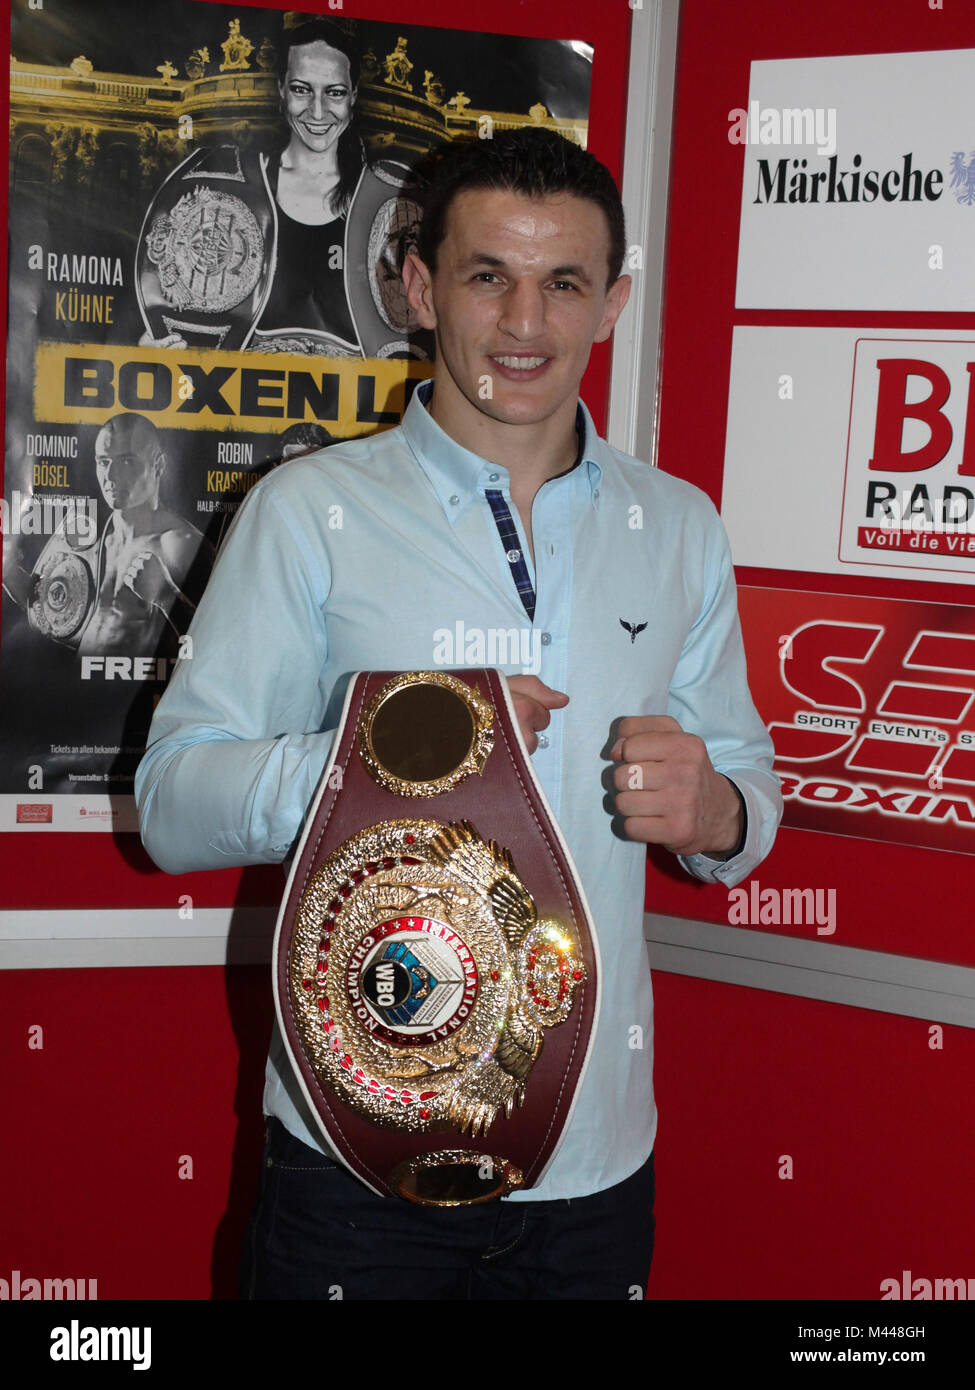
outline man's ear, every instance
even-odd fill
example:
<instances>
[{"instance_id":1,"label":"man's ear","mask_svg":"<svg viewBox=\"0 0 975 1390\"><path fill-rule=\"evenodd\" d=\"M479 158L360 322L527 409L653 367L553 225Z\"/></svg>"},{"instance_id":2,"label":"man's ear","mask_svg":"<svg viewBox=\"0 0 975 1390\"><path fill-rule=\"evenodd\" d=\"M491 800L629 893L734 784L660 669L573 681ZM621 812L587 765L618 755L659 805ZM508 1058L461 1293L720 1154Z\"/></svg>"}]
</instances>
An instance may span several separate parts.
<instances>
[{"instance_id":1,"label":"man's ear","mask_svg":"<svg viewBox=\"0 0 975 1390\"><path fill-rule=\"evenodd\" d=\"M622 275L607 289L604 314L593 340L595 342L603 342L610 336L620 315L628 300L632 284L630 275Z\"/></svg>"},{"instance_id":2,"label":"man's ear","mask_svg":"<svg viewBox=\"0 0 975 1390\"><path fill-rule=\"evenodd\" d=\"M437 329L437 321L433 303L432 275L429 269L416 253L411 251L406 256L403 267L402 276L408 299L421 327L431 330Z\"/></svg>"}]
</instances>

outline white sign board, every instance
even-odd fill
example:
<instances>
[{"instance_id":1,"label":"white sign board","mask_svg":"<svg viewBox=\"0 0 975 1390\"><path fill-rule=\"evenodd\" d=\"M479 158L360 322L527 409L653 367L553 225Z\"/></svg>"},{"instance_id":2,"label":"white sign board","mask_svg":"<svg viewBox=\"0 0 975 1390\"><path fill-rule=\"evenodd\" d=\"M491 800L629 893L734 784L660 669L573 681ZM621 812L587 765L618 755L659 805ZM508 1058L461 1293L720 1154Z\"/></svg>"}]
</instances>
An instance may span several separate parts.
<instances>
[{"instance_id":1,"label":"white sign board","mask_svg":"<svg viewBox=\"0 0 975 1390\"><path fill-rule=\"evenodd\" d=\"M729 140L745 144L736 301L738 309L970 311L975 309L975 111L972 100L975 49L752 62L748 105L729 115Z\"/></svg>"}]
</instances>

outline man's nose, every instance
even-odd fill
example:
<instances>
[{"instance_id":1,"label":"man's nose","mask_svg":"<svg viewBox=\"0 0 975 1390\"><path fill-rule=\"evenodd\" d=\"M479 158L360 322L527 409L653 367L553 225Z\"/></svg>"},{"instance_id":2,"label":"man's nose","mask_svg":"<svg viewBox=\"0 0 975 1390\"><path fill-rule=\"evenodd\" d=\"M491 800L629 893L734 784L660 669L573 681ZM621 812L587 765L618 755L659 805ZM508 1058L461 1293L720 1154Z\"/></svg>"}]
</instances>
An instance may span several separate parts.
<instances>
[{"instance_id":1,"label":"man's nose","mask_svg":"<svg viewBox=\"0 0 975 1390\"><path fill-rule=\"evenodd\" d=\"M536 336L543 330L545 315L545 301L541 287L527 277L514 282L504 295L499 327L514 337L527 340Z\"/></svg>"}]
</instances>

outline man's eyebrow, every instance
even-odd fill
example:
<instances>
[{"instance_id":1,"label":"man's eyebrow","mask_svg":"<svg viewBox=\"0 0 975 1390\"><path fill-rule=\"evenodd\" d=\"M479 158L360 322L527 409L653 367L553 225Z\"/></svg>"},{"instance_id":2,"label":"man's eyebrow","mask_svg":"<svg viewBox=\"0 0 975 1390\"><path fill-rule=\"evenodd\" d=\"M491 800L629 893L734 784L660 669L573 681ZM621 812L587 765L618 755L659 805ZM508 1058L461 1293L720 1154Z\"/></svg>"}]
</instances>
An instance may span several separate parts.
<instances>
[{"instance_id":1,"label":"man's eyebrow","mask_svg":"<svg viewBox=\"0 0 975 1390\"><path fill-rule=\"evenodd\" d=\"M460 263L459 268L464 270L476 265L494 268L504 268L506 264L503 259L484 252L473 252Z\"/></svg>"},{"instance_id":2,"label":"man's eyebrow","mask_svg":"<svg viewBox=\"0 0 975 1390\"><path fill-rule=\"evenodd\" d=\"M591 279L584 267L578 264L568 264L555 267L548 273L551 278L565 278L569 277L577 279L588 285L591 284Z\"/></svg>"},{"instance_id":3,"label":"man's eyebrow","mask_svg":"<svg viewBox=\"0 0 975 1390\"><path fill-rule=\"evenodd\" d=\"M545 278L574 278L587 285L592 283L591 279L584 267L576 263L554 266L545 271ZM507 263L501 258L485 252L474 252L458 265L461 271L478 266L493 269L505 269Z\"/></svg>"}]
</instances>

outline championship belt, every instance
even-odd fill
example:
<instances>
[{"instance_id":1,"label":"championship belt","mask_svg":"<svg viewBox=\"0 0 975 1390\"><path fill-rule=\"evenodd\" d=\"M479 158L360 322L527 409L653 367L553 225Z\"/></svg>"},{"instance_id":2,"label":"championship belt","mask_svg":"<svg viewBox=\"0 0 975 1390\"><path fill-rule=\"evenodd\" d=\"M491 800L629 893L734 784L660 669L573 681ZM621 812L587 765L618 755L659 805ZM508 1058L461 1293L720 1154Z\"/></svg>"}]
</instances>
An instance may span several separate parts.
<instances>
[{"instance_id":1,"label":"championship belt","mask_svg":"<svg viewBox=\"0 0 975 1390\"><path fill-rule=\"evenodd\" d=\"M345 248L346 292L353 321L365 358L410 357L428 361L433 355L433 334L418 325L401 276L406 253L415 249L422 208L407 186L410 172L407 166L392 160L379 160L364 168L352 200L347 218Z\"/></svg>"},{"instance_id":2,"label":"championship belt","mask_svg":"<svg viewBox=\"0 0 975 1390\"><path fill-rule=\"evenodd\" d=\"M490 669L459 672L360 673L352 680L335 740L292 867L274 941L274 987L278 1022L300 1085L331 1148L373 1191L439 1207L484 1202L539 1183L561 1141L584 1075L597 1009L597 945L580 881L525 752L503 676Z\"/></svg>"},{"instance_id":3,"label":"championship belt","mask_svg":"<svg viewBox=\"0 0 975 1390\"><path fill-rule=\"evenodd\" d=\"M78 646L95 607L104 534L89 544L83 544L62 525L45 545L31 573L27 601L27 614L30 625L43 635L73 647Z\"/></svg>"},{"instance_id":4,"label":"championship belt","mask_svg":"<svg viewBox=\"0 0 975 1390\"><path fill-rule=\"evenodd\" d=\"M136 285L140 308L149 333L157 340L177 332L189 346L234 349L246 348L269 294L275 262L277 224L275 207L266 172L266 158L230 145L197 149L163 183L150 205L140 233L136 261Z\"/></svg>"}]
</instances>

